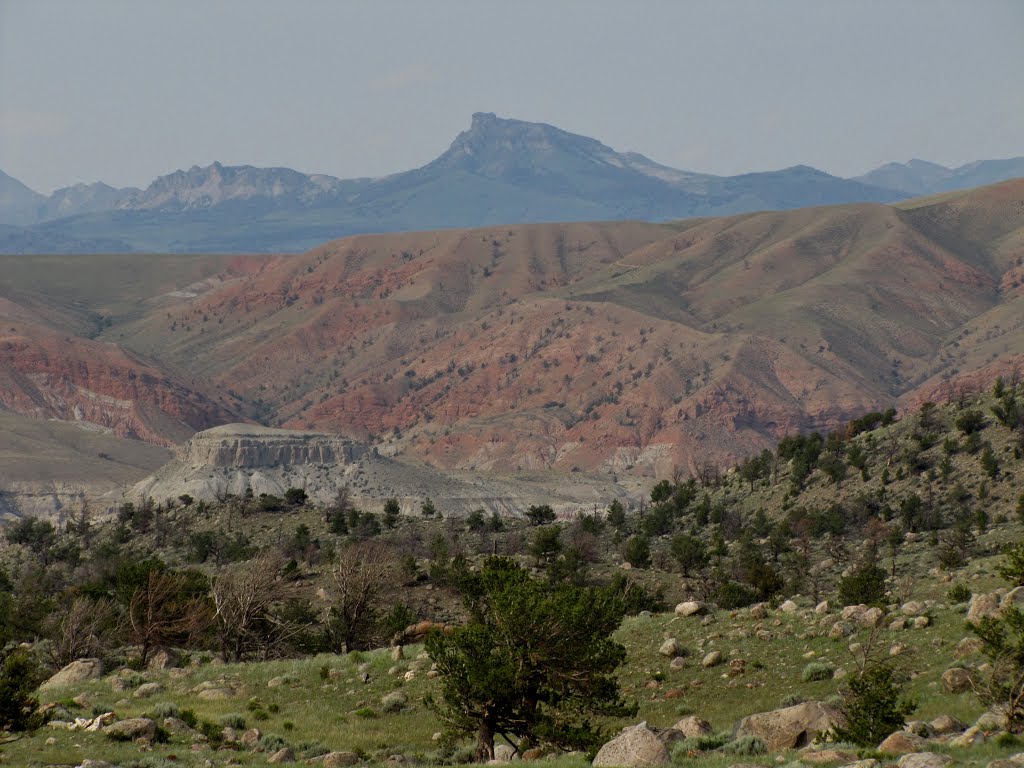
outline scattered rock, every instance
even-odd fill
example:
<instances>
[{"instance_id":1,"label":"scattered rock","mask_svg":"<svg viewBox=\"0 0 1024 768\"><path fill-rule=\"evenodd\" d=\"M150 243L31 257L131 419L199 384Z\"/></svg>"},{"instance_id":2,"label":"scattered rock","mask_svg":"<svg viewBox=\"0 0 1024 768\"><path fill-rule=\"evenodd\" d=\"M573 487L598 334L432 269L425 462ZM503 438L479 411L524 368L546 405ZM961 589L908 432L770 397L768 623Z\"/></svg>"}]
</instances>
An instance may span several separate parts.
<instances>
[{"instance_id":1,"label":"scattered rock","mask_svg":"<svg viewBox=\"0 0 1024 768\"><path fill-rule=\"evenodd\" d=\"M907 618L901 617L896 619L889 624L888 629L892 631L904 631L907 627Z\"/></svg>"},{"instance_id":2,"label":"scattered rock","mask_svg":"<svg viewBox=\"0 0 1024 768\"><path fill-rule=\"evenodd\" d=\"M295 763L295 753L291 748L285 747L272 754L271 756L267 758L267 763L272 764Z\"/></svg>"},{"instance_id":3,"label":"scattered rock","mask_svg":"<svg viewBox=\"0 0 1024 768\"><path fill-rule=\"evenodd\" d=\"M711 668L719 665L722 661L722 651L714 650L705 655L701 663L703 668Z\"/></svg>"},{"instance_id":4,"label":"scattered rock","mask_svg":"<svg viewBox=\"0 0 1024 768\"><path fill-rule=\"evenodd\" d=\"M354 765L359 762L359 758L356 753L349 751L338 751L329 753L323 757L321 765L325 768L341 768Z\"/></svg>"},{"instance_id":5,"label":"scattered rock","mask_svg":"<svg viewBox=\"0 0 1024 768\"><path fill-rule=\"evenodd\" d=\"M903 615L910 617L916 616L921 614L925 611L925 607L923 603L919 601L909 601L901 606L900 610Z\"/></svg>"},{"instance_id":6,"label":"scattered rock","mask_svg":"<svg viewBox=\"0 0 1024 768\"><path fill-rule=\"evenodd\" d=\"M858 615L857 620L861 626L870 628L879 626L884 620L885 614L879 607L873 607L864 611Z\"/></svg>"},{"instance_id":7,"label":"scattered rock","mask_svg":"<svg viewBox=\"0 0 1024 768\"><path fill-rule=\"evenodd\" d=\"M151 719L142 717L126 719L112 723L103 729L103 733L116 740L133 740L143 738L151 740L156 736L156 723Z\"/></svg>"},{"instance_id":8,"label":"scattered rock","mask_svg":"<svg viewBox=\"0 0 1024 768\"><path fill-rule=\"evenodd\" d=\"M672 726L671 730L679 731L687 738L694 738L711 733L712 729L711 724L697 716L691 715L681 719L677 723Z\"/></svg>"},{"instance_id":9,"label":"scattered rock","mask_svg":"<svg viewBox=\"0 0 1024 768\"><path fill-rule=\"evenodd\" d=\"M216 688L210 688L202 690L196 695L198 699L211 701L216 700L222 700L230 698L234 695L233 691L229 688L223 687L218 687Z\"/></svg>"},{"instance_id":10,"label":"scattered rock","mask_svg":"<svg viewBox=\"0 0 1024 768\"><path fill-rule=\"evenodd\" d=\"M164 686L157 682L149 682L139 686L132 694L133 698L143 698L151 696L164 691Z\"/></svg>"},{"instance_id":11,"label":"scattered rock","mask_svg":"<svg viewBox=\"0 0 1024 768\"><path fill-rule=\"evenodd\" d=\"M670 758L667 748L654 732L643 722L638 725L624 730L621 734L602 746L593 761L594 768L642 768L646 766L661 766L670 764Z\"/></svg>"},{"instance_id":12,"label":"scattered rock","mask_svg":"<svg viewBox=\"0 0 1024 768\"><path fill-rule=\"evenodd\" d=\"M706 604L699 601L685 601L676 605L675 610L675 614L680 617L686 617L703 614L706 610Z\"/></svg>"},{"instance_id":13,"label":"scattered rock","mask_svg":"<svg viewBox=\"0 0 1024 768\"><path fill-rule=\"evenodd\" d=\"M971 676L968 670L954 667L946 670L942 675L941 679L944 688L947 692L954 693L961 693L971 689Z\"/></svg>"},{"instance_id":14,"label":"scattered rock","mask_svg":"<svg viewBox=\"0 0 1024 768\"><path fill-rule=\"evenodd\" d=\"M928 723L929 727L934 735L941 736L956 733L960 733L964 731L966 727L964 723L948 715L940 715Z\"/></svg>"},{"instance_id":15,"label":"scattered rock","mask_svg":"<svg viewBox=\"0 0 1024 768\"><path fill-rule=\"evenodd\" d=\"M683 655L683 650L682 646L677 639L673 637L665 640L661 645L658 651L659 654L671 658Z\"/></svg>"},{"instance_id":16,"label":"scattered rock","mask_svg":"<svg viewBox=\"0 0 1024 768\"><path fill-rule=\"evenodd\" d=\"M819 749L817 750L808 750L801 753L799 758L800 762L816 764L835 763L843 763L848 764L858 756L854 753L833 749Z\"/></svg>"},{"instance_id":17,"label":"scattered rock","mask_svg":"<svg viewBox=\"0 0 1024 768\"><path fill-rule=\"evenodd\" d=\"M181 655L175 650L168 648L160 648L151 654L147 663L147 668L151 670L164 670L176 667L180 664Z\"/></svg>"},{"instance_id":18,"label":"scattered rock","mask_svg":"<svg viewBox=\"0 0 1024 768\"><path fill-rule=\"evenodd\" d=\"M258 744L262 738L262 734L260 730L256 728L250 728L243 732L241 736L238 738L238 742L242 745L248 748L252 748Z\"/></svg>"},{"instance_id":19,"label":"scattered rock","mask_svg":"<svg viewBox=\"0 0 1024 768\"><path fill-rule=\"evenodd\" d=\"M854 619L867 610L867 606L862 604L857 605L852 605L843 607L840 613L841 618L844 620Z\"/></svg>"},{"instance_id":20,"label":"scattered rock","mask_svg":"<svg viewBox=\"0 0 1024 768\"><path fill-rule=\"evenodd\" d=\"M898 768L943 768L954 761L950 756L933 752L918 752L903 755L897 762Z\"/></svg>"},{"instance_id":21,"label":"scattered rock","mask_svg":"<svg viewBox=\"0 0 1024 768\"><path fill-rule=\"evenodd\" d=\"M288 678L285 676L277 676L270 679L267 683L268 688L280 687L288 683Z\"/></svg>"},{"instance_id":22,"label":"scattered rock","mask_svg":"<svg viewBox=\"0 0 1024 768\"><path fill-rule=\"evenodd\" d=\"M1007 721L1005 713L993 710L989 710L981 715L975 722L975 726L985 731L996 731L1006 729Z\"/></svg>"},{"instance_id":23,"label":"scattered rock","mask_svg":"<svg viewBox=\"0 0 1024 768\"><path fill-rule=\"evenodd\" d=\"M191 733L193 730L186 722L178 718L168 717L163 720L163 727L172 733L177 734L184 734Z\"/></svg>"},{"instance_id":24,"label":"scattered rock","mask_svg":"<svg viewBox=\"0 0 1024 768\"><path fill-rule=\"evenodd\" d=\"M926 615L921 615L914 618L913 623L914 628L919 629L925 628L929 626L931 622L930 618Z\"/></svg>"},{"instance_id":25,"label":"scattered rock","mask_svg":"<svg viewBox=\"0 0 1024 768\"><path fill-rule=\"evenodd\" d=\"M494 761L503 763L512 761L516 754L515 750L511 745L505 744L497 744L494 749Z\"/></svg>"},{"instance_id":26,"label":"scattered rock","mask_svg":"<svg viewBox=\"0 0 1024 768\"><path fill-rule=\"evenodd\" d=\"M983 645L982 641L978 638L974 637L965 637L959 641L955 649L954 654L955 658L959 659L978 654L982 651Z\"/></svg>"},{"instance_id":27,"label":"scattered rock","mask_svg":"<svg viewBox=\"0 0 1024 768\"><path fill-rule=\"evenodd\" d=\"M909 646L904 643L896 643L890 647L889 651L889 655L894 657L903 654L909 650Z\"/></svg>"},{"instance_id":28,"label":"scattered rock","mask_svg":"<svg viewBox=\"0 0 1024 768\"><path fill-rule=\"evenodd\" d=\"M85 681L99 678L102 674L102 662L95 658L88 658L74 661L67 665L39 686L40 691L63 687Z\"/></svg>"},{"instance_id":29,"label":"scattered rock","mask_svg":"<svg viewBox=\"0 0 1024 768\"><path fill-rule=\"evenodd\" d=\"M799 610L799 606L792 600L787 600L781 604L779 609L784 613L790 614L795 613Z\"/></svg>"},{"instance_id":30,"label":"scattered rock","mask_svg":"<svg viewBox=\"0 0 1024 768\"><path fill-rule=\"evenodd\" d=\"M768 611L764 604L759 603L752 606L749 610L751 617L758 620L762 620L768 617Z\"/></svg>"},{"instance_id":31,"label":"scattered rock","mask_svg":"<svg viewBox=\"0 0 1024 768\"><path fill-rule=\"evenodd\" d=\"M670 663L670 668L674 670L678 670L684 668L686 665L686 659L681 656L676 656Z\"/></svg>"},{"instance_id":32,"label":"scattered rock","mask_svg":"<svg viewBox=\"0 0 1024 768\"><path fill-rule=\"evenodd\" d=\"M392 691L381 698L381 708L386 713L391 713L398 712L405 707L408 702L408 697L402 691Z\"/></svg>"},{"instance_id":33,"label":"scattered rock","mask_svg":"<svg viewBox=\"0 0 1024 768\"><path fill-rule=\"evenodd\" d=\"M918 751L925 746L925 740L919 736L905 731L898 731L887 737L878 747L878 751L885 754L896 755L900 755Z\"/></svg>"},{"instance_id":34,"label":"scattered rock","mask_svg":"<svg viewBox=\"0 0 1024 768\"><path fill-rule=\"evenodd\" d=\"M831 639L840 639L852 635L854 631L853 626L844 621L834 622L827 636Z\"/></svg>"},{"instance_id":35,"label":"scattered rock","mask_svg":"<svg viewBox=\"0 0 1024 768\"><path fill-rule=\"evenodd\" d=\"M969 604L966 621L973 624L978 624L983 617L998 617L999 611L998 595L981 593L973 595Z\"/></svg>"},{"instance_id":36,"label":"scattered rock","mask_svg":"<svg viewBox=\"0 0 1024 768\"><path fill-rule=\"evenodd\" d=\"M865 759L851 762L840 768L879 768L880 764L878 760L874 759Z\"/></svg>"},{"instance_id":37,"label":"scattered rock","mask_svg":"<svg viewBox=\"0 0 1024 768\"><path fill-rule=\"evenodd\" d=\"M968 747L983 743L986 739L983 727L976 725L965 730L961 735L954 738L948 742L951 746L958 747Z\"/></svg>"},{"instance_id":38,"label":"scattered rock","mask_svg":"<svg viewBox=\"0 0 1024 768\"><path fill-rule=\"evenodd\" d=\"M116 766L106 761L101 760L85 759L79 764L78 768L116 768Z\"/></svg>"},{"instance_id":39,"label":"scattered rock","mask_svg":"<svg viewBox=\"0 0 1024 768\"><path fill-rule=\"evenodd\" d=\"M817 737L819 732L828 731L836 725L838 720L838 711L820 701L809 701L793 706L745 717L739 723L736 730L736 736L752 735L761 738L771 752L806 746Z\"/></svg>"},{"instance_id":40,"label":"scattered rock","mask_svg":"<svg viewBox=\"0 0 1024 768\"><path fill-rule=\"evenodd\" d=\"M1018 586L1006 593L1002 598L999 605L1000 611L1005 611L1009 608L1014 607L1020 608L1024 607L1024 586Z\"/></svg>"},{"instance_id":41,"label":"scattered rock","mask_svg":"<svg viewBox=\"0 0 1024 768\"><path fill-rule=\"evenodd\" d=\"M829 601L822 601L817 604L815 608L815 613L820 615L829 613L830 609L830 605Z\"/></svg>"}]
</instances>

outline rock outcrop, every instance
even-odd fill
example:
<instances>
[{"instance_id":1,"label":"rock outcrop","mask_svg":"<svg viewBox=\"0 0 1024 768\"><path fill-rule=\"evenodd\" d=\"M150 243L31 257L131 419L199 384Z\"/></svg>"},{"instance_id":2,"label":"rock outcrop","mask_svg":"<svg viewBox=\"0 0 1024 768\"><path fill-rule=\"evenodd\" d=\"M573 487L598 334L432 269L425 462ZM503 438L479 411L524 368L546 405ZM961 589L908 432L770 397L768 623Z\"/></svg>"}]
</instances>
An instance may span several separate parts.
<instances>
[{"instance_id":1,"label":"rock outcrop","mask_svg":"<svg viewBox=\"0 0 1024 768\"><path fill-rule=\"evenodd\" d=\"M737 737L747 735L760 737L771 752L802 747L808 745L821 732L828 731L837 724L838 713L835 709L819 701L810 701L793 706L767 712L751 715L742 719L738 725L736 733Z\"/></svg>"},{"instance_id":2,"label":"rock outcrop","mask_svg":"<svg viewBox=\"0 0 1024 768\"><path fill-rule=\"evenodd\" d=\"M644 722L625 730L619 735L602 746L593 760L593 768L646 768L650 766L661 766L670 764L669 753L664 743Z\"/></svg>"}]
</instances>

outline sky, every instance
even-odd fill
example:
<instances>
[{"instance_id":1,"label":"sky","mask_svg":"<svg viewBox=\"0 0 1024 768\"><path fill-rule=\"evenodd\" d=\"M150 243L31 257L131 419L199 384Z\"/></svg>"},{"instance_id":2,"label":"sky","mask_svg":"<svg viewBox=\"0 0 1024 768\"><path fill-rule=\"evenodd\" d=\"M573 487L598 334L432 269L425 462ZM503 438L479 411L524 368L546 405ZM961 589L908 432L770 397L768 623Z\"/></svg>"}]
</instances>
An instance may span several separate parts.
<instances>
[{"instance_id":1,"label":"sky","mask_svg":"<svg viewBox=\"0 0 1024 768\"><path fill-rule=\"evenodd\" d=\"M346 178L383 175L423 165L444 151L477 111L552 125L601 140L618 151L638 151L666 165L700 172L730 174L808 164L840 176L858 175L883 163L921 158L948 165L1024 154L1024 4L1018 0L862 0L848 3L783 0L684 2L680 0L439 0L318 2L310 0L0 0L0 169L43 193L75 183L101 180L116 186L145 186L159 174L213 162L287 167Z\"/></svg>"}]
</instances>

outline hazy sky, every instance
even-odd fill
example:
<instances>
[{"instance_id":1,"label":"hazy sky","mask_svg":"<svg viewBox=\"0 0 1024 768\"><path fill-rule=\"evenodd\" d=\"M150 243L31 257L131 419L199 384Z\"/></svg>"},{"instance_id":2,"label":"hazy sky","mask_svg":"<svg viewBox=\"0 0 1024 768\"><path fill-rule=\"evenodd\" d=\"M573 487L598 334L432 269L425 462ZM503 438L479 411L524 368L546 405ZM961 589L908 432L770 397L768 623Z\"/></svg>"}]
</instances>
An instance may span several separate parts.
<instances>
[{"instance_id":1,"label":"hazy sky","mask_svg":"<svg viewBox=\"0 0 1024 768\"><path fill-rule=\"evenodd\" d=\"M858 174L887 161L918 157L950 165L978 159L1024 155L1024 1L798 2L755 0L744 2L499 0L324 1L284 0L0 0L0 169L42 192L81 181L143 186L162 173L212 162L281 166L345 177L381 175L422 165L441 153L477 110L553 125L598 139L618 150L635 150L671 166L723 175L806 163L839 175Z\"/></svg>"}]
</instances>

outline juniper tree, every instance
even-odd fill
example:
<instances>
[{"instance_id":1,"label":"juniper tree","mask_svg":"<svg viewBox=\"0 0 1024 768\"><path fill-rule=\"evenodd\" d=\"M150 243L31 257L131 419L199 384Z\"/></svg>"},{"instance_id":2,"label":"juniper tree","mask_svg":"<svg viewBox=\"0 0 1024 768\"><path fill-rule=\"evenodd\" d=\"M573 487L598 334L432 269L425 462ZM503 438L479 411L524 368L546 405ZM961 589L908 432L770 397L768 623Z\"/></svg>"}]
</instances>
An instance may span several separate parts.
<instances>
[{"instance_id":1,"label":"juniper tree","mask_svg":"<svg viewBox=\"0 0 1024 768\"><path fill-rule=\"evenodd\" d=\"M602 737L592 717L634 715L636 708L623 702L614 673L625 657L625 648L611 639L624 614L623 601L609 590L547 584L534 580L510 558L489 558L478 573L463 572L458 580L468 617L467 624L447 633L433 631L425 643L441 677L440 699L428 696L427 703L452 735L476 734L478 759L493 759L495 737L499 735L516 746L547 744L572 750L597 745Z\"/></svg>"}]
</instances>

